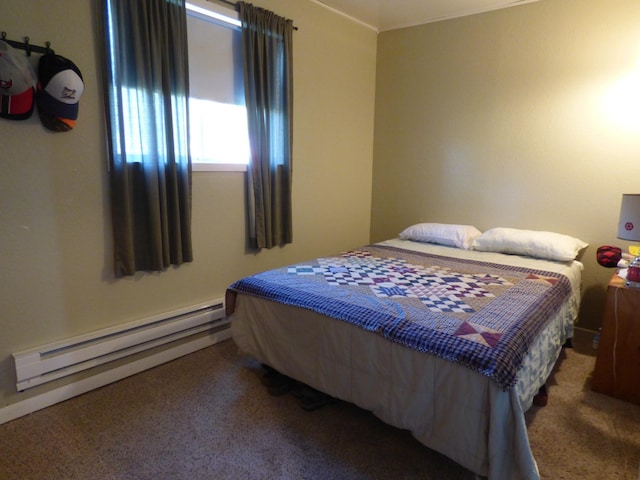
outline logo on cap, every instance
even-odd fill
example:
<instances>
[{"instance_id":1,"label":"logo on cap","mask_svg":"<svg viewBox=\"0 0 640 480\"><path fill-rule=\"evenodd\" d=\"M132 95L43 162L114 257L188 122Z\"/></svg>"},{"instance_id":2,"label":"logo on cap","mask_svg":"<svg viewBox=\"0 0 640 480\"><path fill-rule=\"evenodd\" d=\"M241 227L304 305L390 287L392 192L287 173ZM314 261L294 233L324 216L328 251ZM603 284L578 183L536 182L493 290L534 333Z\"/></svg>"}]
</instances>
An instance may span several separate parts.
<instances>
[{"instance_id":1,"label":"logo on cap","mask_svg":"<svg viewBox=\"0 0 640 480\"><path fill-rule=\"evenodd\" d=\"M77 90L66 87L64 87L62 93L61 98L76 100L76 94Z\"/></svg>"}]
</instances>

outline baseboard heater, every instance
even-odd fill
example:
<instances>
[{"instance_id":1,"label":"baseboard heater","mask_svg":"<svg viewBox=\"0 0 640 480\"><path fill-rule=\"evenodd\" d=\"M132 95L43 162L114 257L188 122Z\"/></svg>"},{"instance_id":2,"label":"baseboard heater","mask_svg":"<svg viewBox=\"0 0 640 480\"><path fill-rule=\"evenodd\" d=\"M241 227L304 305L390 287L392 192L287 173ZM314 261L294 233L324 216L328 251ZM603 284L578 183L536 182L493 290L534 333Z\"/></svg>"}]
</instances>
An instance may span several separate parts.
<instances>
[{"instance_id":1,"label":"baseboard heater","mask_svg":"<svg viewBox=\"0 0 640 480\"><path fill-rule=\"evenodd\" d=\"M223 298L212 301L150 317L145 319L93 332L13 354L17 381L17 390L21 391L147 350L196 335L228 329L230 323L226 318Z\"/></svg>"}]
</instances>

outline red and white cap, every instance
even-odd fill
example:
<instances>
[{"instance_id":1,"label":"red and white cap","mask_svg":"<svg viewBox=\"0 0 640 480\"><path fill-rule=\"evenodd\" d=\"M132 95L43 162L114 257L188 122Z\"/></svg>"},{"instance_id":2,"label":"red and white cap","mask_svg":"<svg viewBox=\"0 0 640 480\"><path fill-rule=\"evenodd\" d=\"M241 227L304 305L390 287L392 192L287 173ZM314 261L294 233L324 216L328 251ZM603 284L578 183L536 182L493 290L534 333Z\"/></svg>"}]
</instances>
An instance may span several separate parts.
<instances>
[{"instance_id":1,"label":"red and white cap","mask_svg":"<svg viewBox=\"0 0 640 480\"><path fill-rule=\"evenodd\" d=\"M21 120L29 118L33 112L35 88L37 82L35 73L26 55L16 50L4 41L0 41L0 117L15 120Z\"/></svg>"}]
</instances>

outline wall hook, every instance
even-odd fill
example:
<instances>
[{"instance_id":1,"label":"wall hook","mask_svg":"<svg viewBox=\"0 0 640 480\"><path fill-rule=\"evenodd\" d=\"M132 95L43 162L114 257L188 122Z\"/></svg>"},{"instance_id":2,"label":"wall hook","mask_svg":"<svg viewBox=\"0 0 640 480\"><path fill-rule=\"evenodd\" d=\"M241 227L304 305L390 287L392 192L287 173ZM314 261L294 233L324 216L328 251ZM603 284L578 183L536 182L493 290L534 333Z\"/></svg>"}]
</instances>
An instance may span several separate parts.
<instances>
[{"instance_id":1,"label":"wall hook","mask_svg":"<svg viewBox=\"0 0 640 480\"><path fill-rule=\"evenodd\" d=\"M25 51L27 56L31 56L32 52L43 54L53 54L55 53L51 46L51 42L47 41L44 46L32 45L28 36L23 37L23 41L16 41L7 39L7 33L4 31L0 31L0 39L8 44L14 48L20 49Z\"/></svg>"},{"instance_id":2,"label":"wall hook","mask_svg":"<svg viewBox=\"0 0 640 480\"><path fill-rule=\"evenodd\" d=\"M28 36L25 36L24 39L24 50L26 51L26 55L29 56L31 56L31 47L29 44L29 40L30 40Z\"/></svg>"}]
</instances>

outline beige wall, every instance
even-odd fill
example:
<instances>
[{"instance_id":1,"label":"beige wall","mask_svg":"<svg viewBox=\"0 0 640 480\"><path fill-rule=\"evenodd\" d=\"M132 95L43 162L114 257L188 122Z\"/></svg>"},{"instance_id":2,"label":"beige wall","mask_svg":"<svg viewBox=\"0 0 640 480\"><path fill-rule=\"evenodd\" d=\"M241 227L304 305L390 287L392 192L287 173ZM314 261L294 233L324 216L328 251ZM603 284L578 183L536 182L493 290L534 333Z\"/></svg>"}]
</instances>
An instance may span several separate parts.
<instances>
[{"instance_id":1,"label":"beige wall","mask_svg":"<svg viewBox=\"0 0 640 480\"><path fill-rule=\"evenodd\" d=\"M363 244L369 241L375 81L376 33L343 18L310 1L262 0L259 4L293 20L299 29L294 35L294 80L295 84L293 201L294 205L294 244L256 254L245 251L243 173L194 172L193 207L194 263L159 274L142 274L122 280L114 279L111 266L111 237L105 165L105 148L98 51L99 39L95 30L94 2L73 0L2 1L2 27L12 39L28 35L35 45L50 40L56 52L73 60L81 69L86 85L76 129L58 135L42 128L36 115L23 123L0 119L0 156L3 169L0 183L0 408L51 388L45 386L17 395L10 353L222 296L229 283L246 274Z\"/></svg>"},{"instance_id":2,"label":"beige wall","mask_svg":"<svg viewBox=\"0 0 640 480\"><path fill-rule=\"evenodd\" d=\"M613 272L595 263L595 249L607 243L627 248L630 243L615 239L621 193L640 193L640 107L635 112L635 124L623 119L620 111L612 118L604 102L614 87L635 71L640 73L640 3L636 0L543 0L494 12L382 33L378 40L378 52L372 219L372 241L392 237L409 224L424 221L473 224L481 230L501 226L555 231L579 237L592 245L584 252L584 296L580 324L588 328L598 328L602 313L605 285Z\"/></svg>"}]
</instances>

